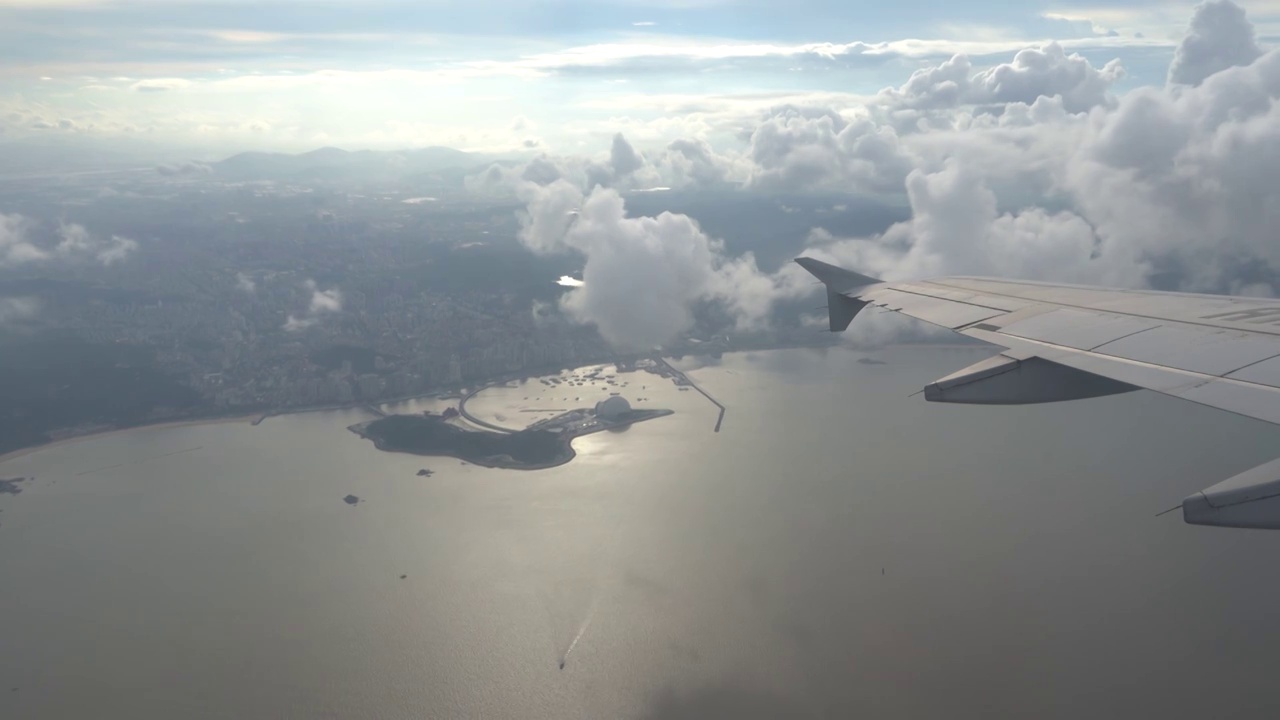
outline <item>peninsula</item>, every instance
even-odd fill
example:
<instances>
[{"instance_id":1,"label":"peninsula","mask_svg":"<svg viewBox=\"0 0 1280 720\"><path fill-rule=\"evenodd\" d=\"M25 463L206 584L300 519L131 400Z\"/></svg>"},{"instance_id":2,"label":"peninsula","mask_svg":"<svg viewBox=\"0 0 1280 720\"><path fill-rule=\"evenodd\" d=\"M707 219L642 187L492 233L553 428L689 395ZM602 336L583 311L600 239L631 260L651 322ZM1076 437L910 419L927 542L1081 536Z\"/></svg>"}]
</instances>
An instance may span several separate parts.
<instances>
[{"instance_id":1,"label":"peninsula","mask_svg":"<svg viewBox=\"0 0 1280 720\"><path fill-rule=\"evenodd\" d=\"M501 432L467 429L454 423L452 416L430 414L392 415L353 425L347 429L373 442L379 450L421 455L453 457L482 467L532 470L554 467L568 462L576 456L570 443L577 437L671 414L671 410L634 410L622 403L625 408L613 406L603 413L590 409L574 410L516 432Z\"/></svg>"}]
</instances>

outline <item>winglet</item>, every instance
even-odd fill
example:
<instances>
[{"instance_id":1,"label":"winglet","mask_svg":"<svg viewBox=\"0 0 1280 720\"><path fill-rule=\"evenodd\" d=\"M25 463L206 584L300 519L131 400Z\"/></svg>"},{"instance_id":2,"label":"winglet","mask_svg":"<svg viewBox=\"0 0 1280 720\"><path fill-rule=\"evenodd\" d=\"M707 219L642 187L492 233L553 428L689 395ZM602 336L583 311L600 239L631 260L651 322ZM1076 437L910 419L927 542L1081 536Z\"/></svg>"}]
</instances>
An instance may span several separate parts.
<instances>
[{"instance_id":1,"label":"winglet","mask_svg":"<svg viewBox=\"0 0 1280 720\"><path fill-rule=\"evenodd\" d=\"M795 262L813 275L826 285L831 290L838 293L843 293L855 288L882 282L881 280L854 272L843 268L808 257L795 258Z\"/></svg>"},{"instance_id":2,"label":"winglet","mask_svg":"<svg viewBox=\"0 0 1280 720\"><path fill-rule=\"evenodd\" d=\"M795 262L812 274L826 285L829 311L829 328L833 333L845 330L856 315L867 303L845 294L860 288L876 284L882 281L807 257L795 258Z\"/></svg>"}]
</instances>

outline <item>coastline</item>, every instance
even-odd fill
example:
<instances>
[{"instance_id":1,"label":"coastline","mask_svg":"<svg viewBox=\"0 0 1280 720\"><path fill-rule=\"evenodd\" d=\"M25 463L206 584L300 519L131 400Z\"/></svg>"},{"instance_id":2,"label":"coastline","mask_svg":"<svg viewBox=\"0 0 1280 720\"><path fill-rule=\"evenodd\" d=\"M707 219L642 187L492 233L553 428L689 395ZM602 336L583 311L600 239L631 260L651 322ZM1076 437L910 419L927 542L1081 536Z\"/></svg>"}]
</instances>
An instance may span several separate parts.
<instances>
[{"instance_id":1,"label":"coastline","mask_svg":"<svg viewBox=\"0 0 1280 720\"><path fill-rule=\"evenodd\" d=\"M259 413L247 415L201 418L197 419L167 421L101 430L94 430L79 434L74 434L45 443L18 449L0 455L0 464L30 454L47 449L68 445L100 437L146 429L160 429L240 422L252 423L263 416Z\"/></svg>"},{"instance_id":2,"label":"coastline","mask_svg":"<svg viewBox=\"0 0 1280 720\"><path fill-rule=\"evenodd\" d=\"M169 420L105 429L95 429L69 435L42 444L16 449L0 455L0 464L42 450L74 443L98 437L139 430L182 427L225 423L246 422L255 427L271 418L299 414L356 409L363 409L374 414L381 414L380 405L442 396L439 390L426 393L393 398L382 401L313 406L221 416L211 416L181 420Z\"/></svg>"},{"instance_id":3,"label":"coastline","mask_svg":"<svg viewBox=\"0 0 1280 720\"><path fill-rule=\"evenodd\" d=\"M373 401L364 401L330 405L290 408L246 414L163 421L105 429L96 429L70 435L42 444L16 449L0 455L0 464L45 449L66 445L96 437L144 429L180 427L233 422L248 422L255 426L271 417L358 408L372 409L385 405L427 398L466 397L495 384L536 377L545 370L534 369L531 374L505 374L485 380L472 382L461 387L435 390ZM900 347L936 347L946 349L971 349L984 346L978 343L940 342L914 343L894 342L875 348L845 348L856 352L867 353ZM590 367L595 365L616 364L618 359L588 362L572 367ZM730 353L760 352L759 349L729 350ZM762 349L766 351L794 349L786 347ZM575 455L570 444L567 462ZM661 355L665 362L669 356ZM528 469L545 469L541 466ZM554 467L564 462L544 467ZM473 388L469 394L467 388ZM391 450L387 452L403 452Z\"/></svg>"}]
</instances>

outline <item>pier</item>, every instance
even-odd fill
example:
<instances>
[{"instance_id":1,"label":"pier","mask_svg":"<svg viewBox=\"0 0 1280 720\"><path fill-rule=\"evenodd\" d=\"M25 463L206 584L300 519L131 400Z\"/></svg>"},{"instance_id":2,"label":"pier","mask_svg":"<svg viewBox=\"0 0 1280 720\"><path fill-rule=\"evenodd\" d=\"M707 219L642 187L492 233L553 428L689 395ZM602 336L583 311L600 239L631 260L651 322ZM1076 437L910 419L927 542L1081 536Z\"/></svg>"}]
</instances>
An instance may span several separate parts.
<instances>
[{"instance_id":1,"label":"pier","mask_svg":"<svg viewBox=\"0 0 1280 720\"><path fill-rule=\"evenodd\" d=\"M677 385L690 387L702 395L719 409L718 416L714 428L714 432L720 432L727 408L691 379L683 372L675 368L664 358L659 358L655 361L660 364L666 370L660 370L660 374L671 377Z\"/></svg>"}]
</instances>

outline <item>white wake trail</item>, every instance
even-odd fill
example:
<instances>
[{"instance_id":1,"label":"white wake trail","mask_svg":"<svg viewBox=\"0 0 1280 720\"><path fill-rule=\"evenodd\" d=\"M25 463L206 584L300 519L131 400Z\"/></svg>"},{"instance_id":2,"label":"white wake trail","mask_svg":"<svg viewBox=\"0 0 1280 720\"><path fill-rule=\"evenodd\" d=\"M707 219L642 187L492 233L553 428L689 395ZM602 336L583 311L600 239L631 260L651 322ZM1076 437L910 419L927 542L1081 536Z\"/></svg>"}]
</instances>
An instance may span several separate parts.
<instances>
[{"instance_id":1,"label":"white wake trail","mask_svg":"<svg viewBox=\"0 0 1280 720\"><path fill-rule=\"evenodd\" d=\"M560 669L564 668L568 658L588 629L596 613L598 606L601 593L597 591L594 596L590 605L586 616L579 630L572 640L562 657L559 664Z\"/></svg>"}]
</instances>

